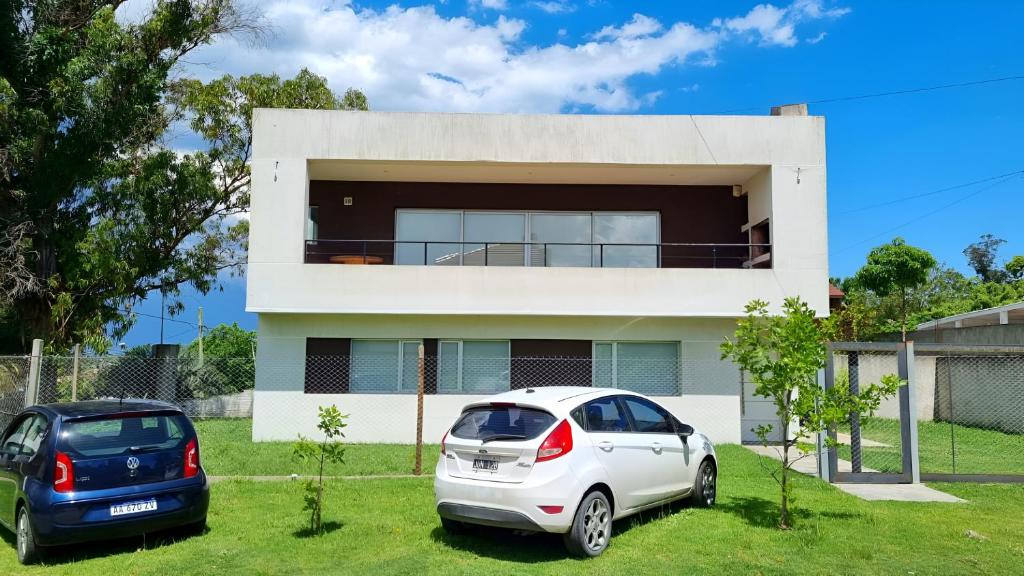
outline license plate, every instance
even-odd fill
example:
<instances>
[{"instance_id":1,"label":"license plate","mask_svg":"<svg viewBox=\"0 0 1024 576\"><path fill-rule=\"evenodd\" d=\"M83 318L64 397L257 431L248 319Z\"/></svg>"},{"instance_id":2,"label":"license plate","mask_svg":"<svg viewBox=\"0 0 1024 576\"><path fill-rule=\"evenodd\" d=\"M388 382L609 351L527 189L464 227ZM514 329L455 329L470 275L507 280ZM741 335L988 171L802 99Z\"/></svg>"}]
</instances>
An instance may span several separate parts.
<instances>
[{"instance_id":1,"label":"license plate","mask_svg":"<svg viewBox=\"0 0 1024 576\"><path fill-rule=\"evenodd\" d=\"M473 470L478 470L494 472L498 470L498 460L481 458L477 458L473 460Z\"/></svg>"},{"instance_id":2,"label":"license plate","mask_svg":"<svg viewBox=\"0 0 1024 576\"><path fill-rule=\"evenodd\" d=\"M155 499L131 502L110 505L110 516L118 516L138 513L157 510L157 503Z\"/></svg>"}]
</instances>

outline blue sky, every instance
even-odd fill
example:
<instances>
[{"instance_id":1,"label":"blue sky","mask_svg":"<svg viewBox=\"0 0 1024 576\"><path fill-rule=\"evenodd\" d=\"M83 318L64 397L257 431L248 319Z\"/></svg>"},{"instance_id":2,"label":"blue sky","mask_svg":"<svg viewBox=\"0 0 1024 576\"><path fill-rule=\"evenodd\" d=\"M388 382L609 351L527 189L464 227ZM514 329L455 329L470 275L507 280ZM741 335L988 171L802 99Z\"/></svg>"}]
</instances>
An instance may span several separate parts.
<instances>
[{"instance_id":1,"label":"blue sky","mask_svg":"<svg viewBox=\"0 0 1024 576\"><path fill-rule=\"evenodd\" d=\"M767 113L771 105L1024 75L1024 45L1018 35L1024 12L1023 2L844 2L813 0L773 3L685 0L665 2L461 0L392 3L296 0L257 3L271 32L261 39L225 39L192 55L184 72L206 79L225 73L275 72L291 76L303 65L327 77L337 92L351 86L365 90L373 110L410 110L664 114ZM833 276L849 276L863 263L867 250L898 235L930 251L942 262L968 272L961 250L986 232L1005 239L1001 258L1024 253L1024 177L946 191L907 201L895 201L1023 169L1024 79L968 87L812 105L810 113L827 117L830 270ZM221 290L204 296L185 291L186 310L177 320L195 323L197 306L203 306L207 325L234 321L253 329L256 317L244 311L244 279L225 279ZM130 345L159 341L159 320L142 316L125 340ZM165 342L188 342L196 335L193 325L166 321ZM121 9L125 19L143 10L147 0L134 0ZM159 297L137 306L139 312L159 316ZM189 148L196 140L183 135L174 145Z\"/></svg>"}]
</instances>

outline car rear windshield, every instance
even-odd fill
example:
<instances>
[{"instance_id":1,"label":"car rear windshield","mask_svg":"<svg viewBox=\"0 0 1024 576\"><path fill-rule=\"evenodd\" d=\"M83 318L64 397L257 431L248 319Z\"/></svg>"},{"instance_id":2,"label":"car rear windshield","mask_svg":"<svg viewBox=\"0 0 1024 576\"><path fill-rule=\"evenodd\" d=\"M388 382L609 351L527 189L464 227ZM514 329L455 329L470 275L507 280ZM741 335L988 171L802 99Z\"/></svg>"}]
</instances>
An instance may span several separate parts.
<instances>
[{"instance_id":1,"label":"car rear windshield","mask_svg":"<svg viewBox=\"0 0 1024 576\"><path fill-rule=\"evenodd\" d=\"M451 433L453 437L485 441L500 440L529 440L535 438L555 423L555 416L539 409L501 406L475 407L466 411L452 428Z\"/></svg>"},{"instance_id":2,"label":"car rear windshield","mask_svg":"<svg viewBox=\"0 0 1024 576\"><path fill-rule=\"evenodd\" d=\"M61 450L86 457L97 457L118 455L132 452L165 450L183 445L190 437L191 427L183 414L157 414L71 421L66 422L61 426L60 441Z\"/></svg>"}]
</instances>

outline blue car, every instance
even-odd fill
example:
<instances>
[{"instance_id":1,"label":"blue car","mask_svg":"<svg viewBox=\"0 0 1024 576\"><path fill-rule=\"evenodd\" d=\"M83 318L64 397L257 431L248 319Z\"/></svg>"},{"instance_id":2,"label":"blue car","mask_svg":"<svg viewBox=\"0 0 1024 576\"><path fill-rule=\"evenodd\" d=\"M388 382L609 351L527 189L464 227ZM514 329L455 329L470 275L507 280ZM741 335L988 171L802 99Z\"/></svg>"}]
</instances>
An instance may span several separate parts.
<instances>
[{"instance_id":1,"label":"blue car","mask_svg":"<svg viewBox=\"0 0 1024 576\"><path fill-rule=\"evenodd\" d=\"M15 532L18 558L25 565L41 558L47 547L134 535L172 528L183 528L199 533L205 528L209 497L209 483L200 463L198 436L190 420L178 408L161 402L133 400L104 400L34 406L21 412L3 434L0 444L0 523Z\"/></svg>"}]
</instances>

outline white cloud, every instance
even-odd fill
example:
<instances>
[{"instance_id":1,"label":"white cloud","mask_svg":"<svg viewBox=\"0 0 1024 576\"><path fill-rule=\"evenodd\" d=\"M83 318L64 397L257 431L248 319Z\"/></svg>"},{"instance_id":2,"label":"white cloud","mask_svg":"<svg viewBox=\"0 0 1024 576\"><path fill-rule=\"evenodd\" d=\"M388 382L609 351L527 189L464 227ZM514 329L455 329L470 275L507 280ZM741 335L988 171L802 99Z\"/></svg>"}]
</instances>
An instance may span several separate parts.
<instances>
[{"instance_id":1,"label":"white cloud","mask_svg":"<svg viewBox=\"0 0 1024 576\"><path fill-rule=\"evenodd\" d=\"M516 112L557 112L567 110L630 111L654 104L660 92L641 93L630 86L631 80L641 75L655 75L669 67L685 65L715 66L717 50L733 37L760 34L761 44L795 45L796 28L799 21L835 17L818 2L799 0L783 9L763 4L741 18L722 19L705 28L684 22L664 23L638 13L627 22L604 27L576 45L563 39L547 46L523 43L526 21L501 15L486 23L466 17L443 17L431 6L404 7L393 5L380 10L359 8L345 0L325 6L322 0L272 0L262 7L274 34L261 45L253 47L242 39L226 38L191 55L188 72L207 80L225 73L273 72L292 77L302 66L327 77L336 92L353 86L366 92L372 110L404 110Z\"/></svg>"},{"instance_id":2,"label":"white cloud","mask_svg":"<svg viewBox=\"0 0 1024 576\"><path fill-rule=\"evenodd\" d=\"M576 10L576 6L567 0L562 0L536 1L536 0L529 3L530 6L537 8L549 14L556 14L572 12Z\"/></svg>"},{"instance_id":3,"label":"white cloud","mask_svg":"<svg viewBox=\"0 0 1024 576\"><path fill-rule=\"evenodd\" d=\"M823 31L818 34L817 36L805 39L805 42L809 44L816 44L824 40L827 35L827 33Z\"/></svg>"},{"instance_id":4,"label":"white cloud","mask_svg":"<svg viewBox=\"0 0 1024 576\"><path fill-rule=\"evenodd\" d=\"M503 10L507 9L507 0L470 0L470 6L479 6L485 8L496 10Z\"/></svg>"},{"instance_id":5,"label":"white cloud","mask_svg":"<svg viewBox=\"0 0 1024 576\"><path fill-rule=\"evenodd\" d=\"M772 45L788 47L794 46L800 41L796 34L796 27L799 23L810 20L836 19L850 12L849 8L841 7L825 8L822 0L795 0L790 5L780 8L770 4L760 4L751 9L746 15L739 17L717 20L713 25L731 32L758 38L761 45ZM823 33L809 43L819 43L824 37Z\"/></svg>"}]
</instances>

